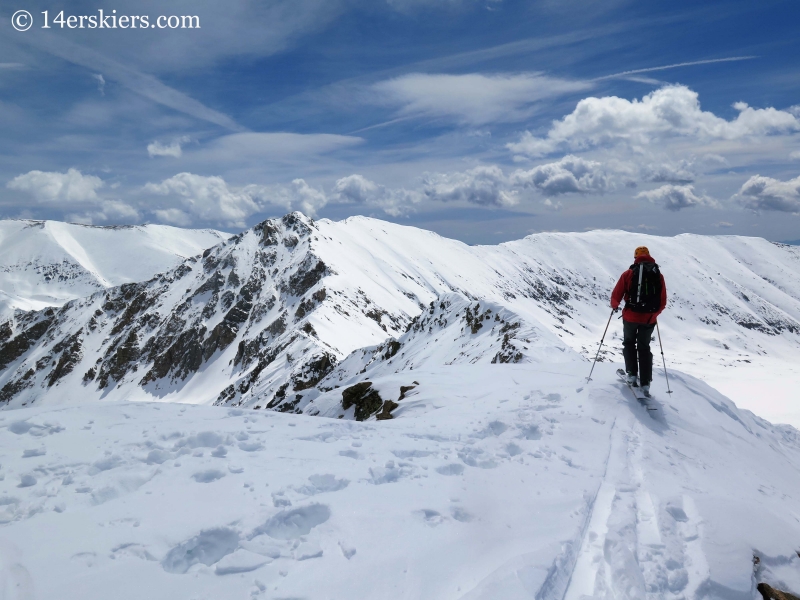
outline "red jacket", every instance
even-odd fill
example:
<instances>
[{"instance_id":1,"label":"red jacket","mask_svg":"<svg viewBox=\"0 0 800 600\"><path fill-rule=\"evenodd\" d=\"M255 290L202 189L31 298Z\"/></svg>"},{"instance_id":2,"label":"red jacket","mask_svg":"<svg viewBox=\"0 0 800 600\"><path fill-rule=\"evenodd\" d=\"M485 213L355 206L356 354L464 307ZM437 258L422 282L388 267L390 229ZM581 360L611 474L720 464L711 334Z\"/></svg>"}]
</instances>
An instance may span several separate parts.
<instances>
[{"instance_id":1,"label":"red jacket","mask_svg":"<svg viewBox=\"0 0 800 600\"><path fill-rule=\"evenodd\" d=\"M667 303L667 298L666 287L663 275L660 275L662 289L660 307L658 311L654 313L645 313L635 312L625 307L622 314L623 320L634 323L651 324L656 322L657 318L665 308ZM611 307L616 310L623 299L627 302L629 301L629 291L633 274L632 270L628 269L620 277L611 295ZM639 257L635 258L634 264L646 261L655 263L655 261L651 256L644 255Z\"/></svg>"}]
</instances>

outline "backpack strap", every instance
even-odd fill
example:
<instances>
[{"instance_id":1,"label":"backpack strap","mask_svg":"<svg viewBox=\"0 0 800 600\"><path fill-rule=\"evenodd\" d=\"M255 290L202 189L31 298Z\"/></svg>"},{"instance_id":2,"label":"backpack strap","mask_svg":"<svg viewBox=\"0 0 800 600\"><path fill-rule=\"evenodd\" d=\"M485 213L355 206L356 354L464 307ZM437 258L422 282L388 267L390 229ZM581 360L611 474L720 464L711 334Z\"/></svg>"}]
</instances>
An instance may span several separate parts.
<instances>
[{"instance_id":1,"label":"backpack strap","mask_svg":"<svg viewBox=\"0 0 800 600\"><path fill-rule=\"evenodd\" d=\"M640 266L639 270L637 290L637 297L636 301L638 304L641 300L642 281L643 277L644 269L645 271L644 266Z\"/></svg>"}]
</instances>

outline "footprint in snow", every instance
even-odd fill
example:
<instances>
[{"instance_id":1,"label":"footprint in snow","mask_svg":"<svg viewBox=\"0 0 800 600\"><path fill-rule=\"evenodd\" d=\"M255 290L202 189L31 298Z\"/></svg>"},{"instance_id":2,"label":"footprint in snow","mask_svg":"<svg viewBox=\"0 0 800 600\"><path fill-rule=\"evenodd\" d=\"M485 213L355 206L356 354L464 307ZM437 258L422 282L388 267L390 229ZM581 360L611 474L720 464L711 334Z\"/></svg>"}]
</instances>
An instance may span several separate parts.
<instances>
[{"instance_id":1,"label":"footprint in snow","mask_svg":"<svg viewBox=\"0 0 800 600\"><path fill-rule=\"evenodd\" d=\"M340 540L339 545L341 550L344 557L349 560L357 553L356 549L348 544Z\"/></svg>"},{"instance_id":2,"label":"footprint in snow","mask_svg":"<svg viewBox=\"0 0 800 600\"><path fill-rule=\"evenodd\" d=\"M509 456L513 457L517 456L523 452L521 447L512 442L506 445L505 449Z\"/></svg>"},{"instance_id":3,"label":"footprint in snow","mask_svg":"<svg viewBox=\"0 0 800 600\"><path fill-rule=\"evenodd\" d=\"M473 447L466 447L457 453L463 463L469 466L487 469L495 468L498 466L493 457L486 455L483 450Z\"/></svg>"},{"instance_id":4,"label":"footprint in snow","mask_svg":"<svg viewBox=\"0 0 800 600\"><path fill-rule=\"evenodd\" d=\"M474 516L470 513L460 507L452 507L450 511L452 517L457 521L464 523L470 522L474 520Z\"/></svg>"},{"instance_id":5,"label":"footprint in snow","mask_svg":"<svg viewBox=\"0 0 800 600\"><path fill-rule=\"evenodd\" d=\"M122 458L116 455L110 455L94 462L88 471L88 474L94 476L101 472L113 469L119 466L124 462Z\"/></svg>"},{"instance_id":6,"label":"footprint in snow","mask_svg":"<svg viewBox=\"0 0 800 600\"><path fill-rule=\"evenodd\" d=\"M322 504L312 504L310 505L282 511L275 515L259 527L254 530L249 539L265 534L273 539L294 540L309 534L312 529L324 523L330 518L331 514L329 507Z\"/></svg>"},{"instance_id":7,"label":"footprint in snow","mask_svg":"<svg viewBox=\"0 0 800 600\"><path fill-rule=\"evenodd\" d=\"M20 478L20 484L16 487L21 488L31 487L37 484L37 479L31 474L23 474Z\"/></svg>"},{"instance_id":8,"label":"footprint in snow","mask_svg":"<svg viewBox=\"0 0 800 600\"><path fill-rule=\"evenodd\" d=\"M403 478L411 476L412 472L412 465L405 463L399 463L395 465L394 461L387 461L384 467L374 467L369 469L370 475L370 482L377 485L396 482Z\"/></svg>"},{"instance_id":9,"label":"footprint in snow","mask_svg":"<svg viewBox=\"0 0 800 600\"><path fill-rule=\"evenodd\" d=\"M225 556L216 563L215 573L220 576L245 573L253 571L273 561L272 559L245 549L239 548L232 553Z\"/></svg>"},{"instance_id":10,"label":"footprint in snow","mask_svg":"<svg viewBox=\"0 0 800 600\"><path fill-rule=\"evenodd\" d=\"M421 509L423 510L413 512L414 514L421 518L424 523L431 527L435 527L441 524L445 521L445 517L443 516L437 511L430 509Z\"/></svg>"},{"instance_id":11,"label":"footprint in snow","mask_svg":"<svg viewBox=\"0 0 800 600\"><path fill-rule=\"evenodd\" d=\"M257 441L252 441L248 442L241 442L238 444L238 448L243 451L248 452L255 452L264 449L264 445Z\"/></svg>"},{"instance_id":12,"label":"footprint in snow","mask_svg":"<svg viewBox=\"0 0 800 600\"><path fill-rule=\"evenodd\" d=\"M173 457L172 453L162 449L154 449L150 451L145 459L146 463L151 465L156 464L162 464Z\"/></svg>"},{"instance_id":13,"label":"footprint in snow","mask_svg":"<svg viewBox=\"0 0 800 600\"><path fill-rule=\"evenodd\" d=\"M184 574L195 564L200 563L210 566L218 562L224 557L236 551L239 546L239 532L229 528L218 528L202 532L183 543L171 549L161 561L163 569L169 573Z\"/></svg>"},{"instance_id":14,"label":"footprint in snow","mask_svg":"<svg viewBox=\"0 0 800 600\"><path fill-rule=\"evenodd\" d=\"M310 485L305 485L297 488L297 491L306 495L315 495L321 493L338 491L347 487L350 481L346 479L338 479L332 474L315 474L308 477Z\"/></svg>"},{"instance_id":15,"label":"footprint in snow","mask_svg":"<svg viewBox=\"0 0 800 600\"><path fill-rule=\"evenodd\" d=\"M22 458L28 458L42 456L46 454L46 448L37 448L35 449L27 449L23 451Z\"/></svg>"},{"instance_id":16,"label":"footprint in snow","mask_svg":"<svg viewBox=\"0 0 800 600\"><path fill-rule=\"evenodd\" d=\"M229 445L228 440L216 432L206 431L180 439L175 444L175 449L186 448L190 449L205 448L216 448L221 445Z\"/></svg>"},{"instance_id":17,"label":"footprint in snow","mask_svg":"<svg viewBox=\"0 0 800 600\"><path fill-rule=\"evenodd\" d=\"M538 440L542 438L542 434L540 429L537 425L533 424L525 424L517 426L520 431L520 437L527 440Z\"/></svg>"},{"instance_id":18,"label":"footprint in snow","mask_svg":"<svg viewBox=\"0 0 800 600\"><path fill-rule=\"evenodd\" d=\"M115 558L122 556L128 556L150 561L156 561L157 559L149 552L145 546L137 543L125 543L115 547L111 551L112 557Z\"/></svg>"},{"instance_id":19,"label":"footprint in snow","mask_svg":"<svg viewBox=\"0 0 800 600\"><path fill-rule=\"evenodd\" d=\"M464 466L460 464L455 463L441 466L436 468L436 472L442 475L450 476L454 476L463 474L464 470Z\"/></svg>"},{"instance_id":20,"label":"footprint in snow","mask_svg":"<svg viewBox=\"0 0 800 600\"><path fill-rule=\"evenodd\" d=\"M209 469L193 474L192 477L196 482L203 483L209 483L220 479L225 476L225 473L219 470L213 469Z\"/></svg>"},{"instance_id":21,"label":"footprint in snow","mask_svg":"<svg viewBox=\"0 0 800 600\"><path fill-rule=\"evenodd\" d=\"M294 556L295 560L300 561L321 557L323 554L323 550L317 541L307 541L300 544L294 551Z\"/></svg>"}]
</instances>

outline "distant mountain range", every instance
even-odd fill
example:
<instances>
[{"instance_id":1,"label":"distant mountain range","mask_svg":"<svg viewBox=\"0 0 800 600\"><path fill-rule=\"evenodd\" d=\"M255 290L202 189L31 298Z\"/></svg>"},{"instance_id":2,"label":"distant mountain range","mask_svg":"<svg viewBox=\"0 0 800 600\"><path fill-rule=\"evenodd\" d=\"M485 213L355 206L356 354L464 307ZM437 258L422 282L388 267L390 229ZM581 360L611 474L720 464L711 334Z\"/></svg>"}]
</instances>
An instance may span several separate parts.
<instances>
[{"instance_id":1,"label":"distant mountain range","mask_svg":"<svg viewBox=\"0 0 800 600\"><path fill-rule=\"evenodd\" d=\"M617 278L629 265L634 247L646 243L665 274L671 301L660 323L670 365L711 379L724 377L735 365L790 363L800 348L800 248L747 237L682 235L670 238L611 231L539 234L496 246L469 246L427 231L357 216L341 222L313 221L297 212L260 224L144 280L106 287L116 272L112 267L89 269L111 255L133 274L158 241L177 236L159 259L178 261L179 252L223 234L152 228L105 230L82 248L80 284L69 290L89 290L90 294L37 312L17 313L0 326L0 402L12 406L83 399L149 399L263 408L296 412L321 409L308 403L328 388L358 379L351 353L373 356L369 368L386 360L397 370L418 360L397 350L413 335L415 352L434 347L443 361L529 361L555 356L567 362L593 356L609 315L608 296ZM600 359L620 360L619 324L612 325ZM36 236L58 225L42 224L19 229L17 237ZM40 274L42 260L23 272Z\"/></svg>"}]
</instances>

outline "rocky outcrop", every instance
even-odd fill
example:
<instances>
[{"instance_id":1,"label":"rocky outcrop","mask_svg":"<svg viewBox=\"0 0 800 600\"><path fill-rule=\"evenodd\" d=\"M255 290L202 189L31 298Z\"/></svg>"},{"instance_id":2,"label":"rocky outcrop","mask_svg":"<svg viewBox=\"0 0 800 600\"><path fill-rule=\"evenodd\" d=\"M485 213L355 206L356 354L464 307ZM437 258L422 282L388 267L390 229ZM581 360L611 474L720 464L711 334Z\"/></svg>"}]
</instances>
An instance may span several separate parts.
<instances>
[{"instance_id":1,"label":"rocky outcrop","mask_svg":"<svg viewBox=\"0 0 800 600\"><path fill-rule=\"evenodd\" d=\"M761 595L763 600L800 600L800 597L786 592L783 592L773 588L769 585L765 583L759 583L757 586L757 590Z\"/></svg>"},{"instance_id":2,"label":"rocky outcrop","mask_svg":"<svg viewBox=\"0 0 800 600\"><path fill-rule=\"evenodd\" d=\"M0 345L0 370L5 368L24 354L39 341L53 323L55 319L55 310L50 308L38 313L30 313L20 324L22 330L19 334ZM8 332L4 335L8 336Z\"/></svg>"},{"instance_id":3,"label":"rocky outcrop","mask_svg":"<svg viewBox=\"0 0 800 600\"><path fill-rule=\"evenodd\" d=\"M369 381L365 381L346 388L342 393L342 409L347 410L353 406L355 406L354 416L357 421L364 421L383 407L384 402L378 392L372 388L372 383Z\"/></svg>"}]
</instances>

